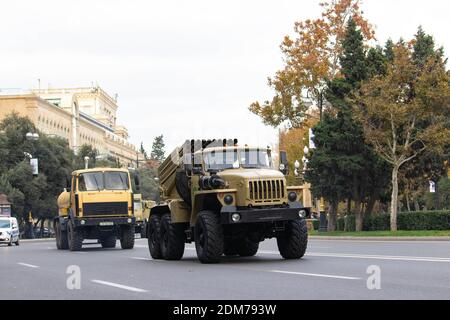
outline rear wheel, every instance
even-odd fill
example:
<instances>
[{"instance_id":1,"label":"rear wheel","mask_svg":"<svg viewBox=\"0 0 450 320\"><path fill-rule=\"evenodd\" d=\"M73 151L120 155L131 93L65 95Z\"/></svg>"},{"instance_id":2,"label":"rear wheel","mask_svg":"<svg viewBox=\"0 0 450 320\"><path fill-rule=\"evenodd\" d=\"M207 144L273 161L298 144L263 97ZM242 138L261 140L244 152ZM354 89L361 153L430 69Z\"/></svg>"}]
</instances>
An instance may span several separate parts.
<instances>
[{"instance_id":1,"label":"rear wheel","mask_svg":"<svg viewBox=\"0 0 450 320\"><path fill-rule=\"evenodd\" d=\"M246 239L243 240L238 242L235 247L238 254L242 257L251 257L256 255L258 251L259 247L259 242L254 242L246 238Z\"/></svg>"},{"instance_id":2,"label":"rear wheel","mask_svg":"<svg viewBox=\"0 0 450 320\"><path fill-rule=\"evenodd\" d=\"M197 255L200 261L207 264L220 262L220 258L224 251L224 242L222 225L220 224L219 217L214 211L201 211L198 217L195 228L195 240Z\"/></svg>"},{"instance_id":3,"label":"rear wheel","mask_svg":"<svg viewBox=\"0 0 450 320\"><path fill-rule=\"evenodd\" d=\"M307 247L308 239L308 233L306 221L304 219L300 220L296 220L287 222L285 231L277 237L277 242L280 253L283 258L291 260L296 259L301 259L305 255Z\"/></svg>"},{"instance_id":4,"label":"rear wheel","mask_svg":"<svg viewBox=\"0 0 450 320\"><path fill-rule=\"evenodd\" d=\"M100 242L103 248L115 248L116 246L117 239L115 235L109 235L111 236L102 237L100 240Z\"/></svg>"},{"instance_id":5,"label":"rear wheel","mask_svg":"<svg viewBox=\"0 0 450 320\"><path fill-rule=\"evenodd\" d=\"M68 238L67 231L63 231L61 227L61 225L59 221L56 221L54 227L55 228L56 244L58 250L65 250L69 249Z\"/></svg>"},{"instance_id":6,"label":"rear wheel","mask_svg":"<svg viewBox=\"0 0 450 320\"><path fill-rule=\"evenodd\" d=\"M82 249L83 237L81 230L77 230L71 220L69 220L68 223L68 248L72 251L79 251Z\"/></svg>"},{"instance_id":7,"label":"rear wheel","mask_svg":"<svg viewBox=\"0 0 450 320\"><path fill-rule=\"evenodd\" d=\"M160 232L161 253L163 258L166 260L179 260L183 257L185 248L185 237L184 228L182 224L172 224L171 220L171 216L169 212L169 214L164 214L161 219Z\"/></svg>"},{"instance_id":8,"label":"rear wheel","mask_svg":"<svg viewBox=\"0 0 450 320\"><path fill-rule=\"evenodd\" d=\"M122 226L120 231L121 233L120 239L121 247L122 249L129 250L134 248L135 238L135 229L133 224L133 226L129 225L125 225L127 226Z\"/></svg>"},{"instance_id":9,"label":"rear wheel","mask_svg":"<svg viewBox=\"0 0 450 320\"><path fill-rule=\"evenodd\" d=\"M156 215L152 215L148 224L147 231L148 243L150 254L153 259L161 259L162 257L161 249L160 236L159 237L160 231L160 216Z\"/></svg>"}]
</instances>

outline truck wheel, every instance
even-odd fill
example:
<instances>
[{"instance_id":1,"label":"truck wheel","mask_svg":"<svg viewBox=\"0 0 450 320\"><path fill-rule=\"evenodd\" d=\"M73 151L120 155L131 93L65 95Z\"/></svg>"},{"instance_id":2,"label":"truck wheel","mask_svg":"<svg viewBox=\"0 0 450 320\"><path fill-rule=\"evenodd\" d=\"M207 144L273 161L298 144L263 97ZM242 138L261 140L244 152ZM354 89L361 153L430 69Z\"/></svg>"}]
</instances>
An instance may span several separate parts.
<instances>
[{"instance_id":1,"label":"truck wheel","mask_svg":"<svg viewBox=\"0 0 450 320\"><path fill-rule=\"evenodd\" d=\"M128 226L122 226L120 232L121 230L121 235L120 239L121 247L122 249L129 250L134 248L135 236L135 230L134 226L130 226L126 225Z\"/></svg>"},{"instance_id":2,"label":"truck wheel","mask_svg":"<svg viewBox=\"0 0 450 320\"><path fill-rule=\"evenodd\" d=\"M71 220L69 220L68 225L68 246L71 252L72 251L80 251L82 248L83 238L83 234L79 231L81 230L76 230L75 226Z\"/></svg>"},{"instance_id":3,"label":"truck wheel","mask_svg":"<svg viewBox=\"0 0 450 320\"><path fill-rule=\"evenodd\" d=\"M61 227L59 220L58 222L55 222L54 229L55 227L55 232L57 249L60 250L65 250L69 249L68 238L67 231L63 231L62 232Z\"/></svg>"},{"instance_id":4,"label":"truck wheel","mask_svg":"<svg viewBox=\"0 0 450 320\"><path fill-rule=\"evenodd\" d=\"M103 237L100 240L100 242L103 248L115 248L116 246L117 239L115 235L109 235L111 236Z\"/></svg>"},{"instance_id":5,"label":"truck wheel","mask_svg":"<svg viewBox=\"0 0 450 320\"><path fill-rule=\"evenodd\" d=\"M258 251L259 247L259 242L254 242L248 239L243 239L243 240L237 243L236 247L235 247L238 254L242 257L251 257L256 255Z\"/></svg>"},{"instance_id":6,"label":"truck wheel","mask_svg":"<svg viewBox=\"0 0 450 320\"><path fill-rule=\"evenodd\" d=\"M183 225L171 223L171 214L164 214L161 219L160 232L161 253L163 258L166 260L179 260L183 257L185 248L185 235Z\"/></svg>"},{"instance_id":7,"label":"truck wheel","mask_svg":"<svg viewBox=\"0 0 450 320\"><path fill-rule=\"evenodd\" d=\"M148 243L150 254L153 259L161 259L162 257L161 251L160 236L159 237L160 231L160 216L156 215L152 215L148 224L147 236L148 238Z\"/></svg>"},{"instance_id":8,"label":"truck wheel","mask_svg":"<svg viewBox=\"0 0 450 320\"><path fill-rule=\"evenodd\" d=\"M140 231L141 239L147 238L147 224L148 223L144 222L141 227L141 233Z\"/></svg>"},{"instance_id":9,"label":"truck wheel","mask_svg":"<svg viewBox=\"0 0 450 320\"><path fill-rule=\"evenodd\" d=\"M286 230L281 234L277 238L277 242L280 254L284 258L290 260L297 259L301 259L305 255L307 247L308 239L308 233L306 221L303 219L299 220L289 221L286 226Z\"/></svg>"},{"instance_id":10,"label":"truck wheel","mask_svg":"<svg viewBox=\"0 0 450 320\"><path fill-rule=\"evenodd\" d=\"M222 224L220 224L219 217L215 212L209 211L201 211L198 217L195 228L195 242L198 259L203 263L207 264L214 263L218 263L224 251L224 241Z\"/></svg>"}]
</instances>

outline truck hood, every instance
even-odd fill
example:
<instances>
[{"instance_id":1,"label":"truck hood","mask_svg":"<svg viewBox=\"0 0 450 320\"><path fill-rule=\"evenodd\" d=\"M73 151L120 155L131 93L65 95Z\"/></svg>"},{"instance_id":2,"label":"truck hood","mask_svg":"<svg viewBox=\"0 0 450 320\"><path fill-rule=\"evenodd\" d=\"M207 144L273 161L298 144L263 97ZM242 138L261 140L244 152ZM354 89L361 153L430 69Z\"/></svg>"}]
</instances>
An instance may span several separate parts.
<instances>
[{"instance_id":1,"label":"truck hood","mask_svg":"<svg viewBox=\"0 0 450 320\"><path fill-rule=\"evenodd\" d=\"M245 169L241 168L239 169L232 169L223 171L218 173L220 177L226 180L231 179L257 180L272 179L283 179L284 175L280 172L276 170L272 169Z\"/></svg>"}]
</instances>

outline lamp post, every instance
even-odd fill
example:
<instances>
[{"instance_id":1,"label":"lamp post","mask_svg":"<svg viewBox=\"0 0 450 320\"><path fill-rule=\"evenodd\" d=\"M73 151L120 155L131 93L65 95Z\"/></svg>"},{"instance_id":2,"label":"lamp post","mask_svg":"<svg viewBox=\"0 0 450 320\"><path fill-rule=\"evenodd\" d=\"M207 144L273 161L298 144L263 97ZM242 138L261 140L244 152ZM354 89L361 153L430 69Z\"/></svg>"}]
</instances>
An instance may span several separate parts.
<instances>
[{"instance_id":1,"label":"lamp post","mask_svg":"<svg viewBox=\"0 0 450 320\"><path fill-rule=\"evenodd\" d=\"M24 156L28 158L33 171L33 175L37 176L39 172L38 165L38 159L33 157L32 153L27 152L23 152ZM28 238L33 239L35 238L35 236L33 228L33 223L31 211L30 209L29 216L26 226L27 225L25 232ZM34 144L34 142L38 141L40 137L38 133L36 133L28 132L25 136L26 140L29 141L33 144ZM32 151L34 154L34 146L32 146L33 151Z\"/></svg>"},{"instance_id":2,"label":"lamp post","mask_svg":"<svg viewBox=\"0 0 450 320\"><path fill-rule=\"evenodd\" d=\"M84 157L85 165L85 169L88 169L89 165L89 160L91 159L87 156Z\"/></svg>"}]
</instances>

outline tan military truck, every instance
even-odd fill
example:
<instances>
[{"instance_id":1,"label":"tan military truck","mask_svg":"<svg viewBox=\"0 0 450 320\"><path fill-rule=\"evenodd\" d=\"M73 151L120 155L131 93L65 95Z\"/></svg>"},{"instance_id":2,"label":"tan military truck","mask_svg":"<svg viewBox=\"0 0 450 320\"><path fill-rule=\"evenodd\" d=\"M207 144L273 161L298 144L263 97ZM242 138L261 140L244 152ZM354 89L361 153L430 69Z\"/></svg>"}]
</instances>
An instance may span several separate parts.
<instances>
[{"instance_id":1,"label":"tan military truck","mask_svg":"<svg viewBox=\"0 0 450 320\"><path fill-rule=\"evenodd\" d=\"M135 219L133 215L133 196L129 171L124 169L97 168L76 171L72 173L70 190L66 189L58 198L59 215L54 219L54 228L56 235L56 245L59 250L65 250L78 251L82 249L84 239L95 239L99 241L103 248L114 248L116 244L116 238L120 239L122 249L130 249L134 248L135 230Z\"/></svg>"},{"instance_id":2,"label":"tan military truck","mask_svg":"<svg viewBox=\"0 0 450 320\"><path fill-rule=\"evenodd\" d=\"M146 238L147 226L150 214L150 210L156 205L156 201L147 200L143 200L141 194L134 194L134 216L136 221L135 224L135 230L136 234L140 234L142 238Z\"/></svg>"},{"instance_id":3,"label":"tan military truck","mask_svg":"<svg viewBox=\"0 0 450 320\"><path fill-rule=\"evenodd\" d=\"M202 263L218 263L222 255L231 256L238 255L244 257L254 256L258 250L260 242L270 238L276 238L280 254L286 259L299 259L303 257L307 248L308 233L305 219L310 215L310 209L301 203L304 187L287 187L285 176L278 170L273 168L271 148L257 148L237 145L237 139L231 140L188 141L181 147L176 149L166 161L159 167L160 195L162 202L151 210L147 231L150 254L155 259L178 260L184 256L185 243L195 242L197 256Z\"/></svg>"}]
</instances>

